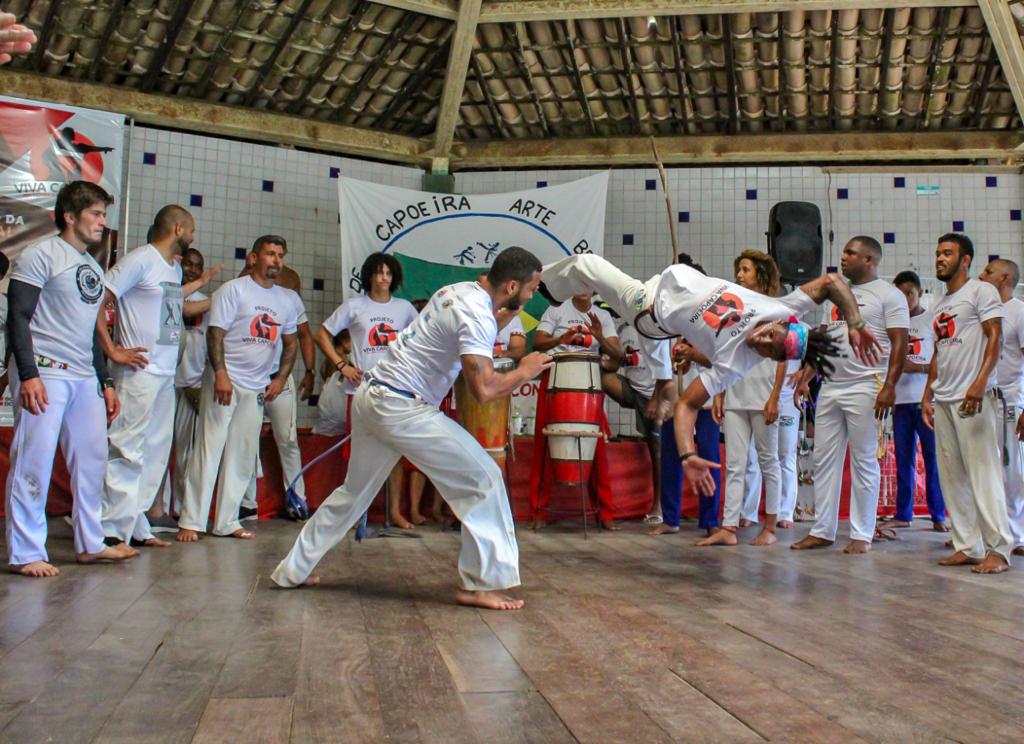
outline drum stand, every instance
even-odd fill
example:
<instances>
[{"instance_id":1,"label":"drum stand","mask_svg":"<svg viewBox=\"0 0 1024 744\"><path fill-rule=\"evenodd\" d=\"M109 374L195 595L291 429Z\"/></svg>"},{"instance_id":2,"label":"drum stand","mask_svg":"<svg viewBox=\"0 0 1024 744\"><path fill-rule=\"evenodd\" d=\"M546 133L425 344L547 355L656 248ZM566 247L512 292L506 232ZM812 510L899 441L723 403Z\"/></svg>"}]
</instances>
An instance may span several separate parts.
<instances>
[{"instance_id":1,"label":"drum stand","mask_svg":"<svg viewBox=\"0 0 1024 744\"><path fill-rule=\"evenodd\" d=\"M545 427L541 433L549 437L557 436L574 438L577 446L578 480L576 484L580 497L580 511L583 521L584 538L588 540L588 521L590 516L595 516L595 523L598 523L598 510L589 508L587 498L587 483L583 476L582 443L583 438L598 438L603 437L603 433L586 430L569 431L561 429L553 429ZM572 511L547 508L545 511L556 514L574 514ZM572 485L570 482L564 485Z\"/></svg>"}]
</instances>

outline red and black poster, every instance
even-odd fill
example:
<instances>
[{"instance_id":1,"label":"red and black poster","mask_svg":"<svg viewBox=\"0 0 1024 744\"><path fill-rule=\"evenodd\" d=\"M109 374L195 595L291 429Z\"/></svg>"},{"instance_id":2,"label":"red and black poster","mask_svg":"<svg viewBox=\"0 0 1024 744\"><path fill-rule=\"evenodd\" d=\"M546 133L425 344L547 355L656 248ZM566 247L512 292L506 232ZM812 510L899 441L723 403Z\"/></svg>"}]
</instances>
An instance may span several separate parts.
<instances>
[{"instance_id":1,"label":"red and black poster","mask_svg":"<svg viewBox=\"0 0 1024 744\"><path fill-rule=\"evenodd\" d=\"M107 220L110 229L105 233L103 245L93 254L103 267L107 265L116 245L118 228L123 208L122 178L125 153L125 117L118 114L4 97L0 96L0 248L11 260L26 246L56 233L52 212L58 191L65 183L76 180L86 180L98 184L114 197L115 201L108 209Z\"/></svg>"}]
</instances>

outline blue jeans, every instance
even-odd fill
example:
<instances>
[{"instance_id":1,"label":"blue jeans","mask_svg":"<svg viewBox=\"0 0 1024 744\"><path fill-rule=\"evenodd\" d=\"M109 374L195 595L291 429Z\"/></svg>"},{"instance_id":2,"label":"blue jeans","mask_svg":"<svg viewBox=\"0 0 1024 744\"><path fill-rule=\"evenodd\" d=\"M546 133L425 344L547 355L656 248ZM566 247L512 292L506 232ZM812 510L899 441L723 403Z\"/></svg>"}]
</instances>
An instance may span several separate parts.
<instances>
[{"instance_id":1,"label":"blue jeans","mask_svg":"<svg viewBox=\"0 0 1024 744\"><path fill-rule=\"evenodd\" d=\"M899 404L894 407L893 430L897 477L897 501L896 520L911 521L913 517L913 505L915 489L916 440L920 440L926 475L926 491L928 508L933 521L944 521L946 512L937 467L935 433L924 424L920 404Z\"/></svg>"},{"instance_id":2,"label":"blue jeans","mask_svg":"<svg viewBox=\"0 0 1024 744\"><path fill-rule=\"evenodd\" d=\"M673 423L671 419L663 424L661 435L661 482L662 488L661 505L664 524L674 527L679 527L681 519L681 505L683 478L683 469L679 459ZM719 427L714 421L709 410L700 410L695 429L698 456L715 463L720 463L720 436ZM712 470L715 483L715 491L713 496L699 496L699 528L710 528L719 526L721 482L720 470Z\"/></svg>"}]
</instances>

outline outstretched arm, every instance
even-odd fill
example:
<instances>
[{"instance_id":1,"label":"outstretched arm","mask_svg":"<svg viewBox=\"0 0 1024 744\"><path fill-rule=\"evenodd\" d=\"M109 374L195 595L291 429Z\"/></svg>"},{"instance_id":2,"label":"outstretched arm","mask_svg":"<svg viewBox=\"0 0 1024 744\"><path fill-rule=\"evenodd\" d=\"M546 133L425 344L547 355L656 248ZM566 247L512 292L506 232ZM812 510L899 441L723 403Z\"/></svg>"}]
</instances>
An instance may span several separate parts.
<instances>
[{"instance_id":1,"label":"outstretched arm","mask_svg":"<svg viewBox=\"0 0 1024 744\"><path fill-rule=\"evenodd\" d=\"M505 374L497 373L494 369L492 359L481 355L463 354L461 358L463 374L474 397L481 403L489 402L509 394L522 383L532 379L553 365L550 355L534 352L522 358L517 369Z\"/></svg>"},{"instance_id":2,"label":"outstretched arm","mask_svg":"<svg viewBox=\"0 0 1024 744\"><path fill-rule=\"evenodd\" d=\"M858 303L849 288L837 273L824 275L801 286L800 289L819 305L826 300L832 301L839 309L846 321L851 349L860 360L871 367L878 363L882 349L871 330L867 328L859 310Z\"/></svg>"}]
</instances>

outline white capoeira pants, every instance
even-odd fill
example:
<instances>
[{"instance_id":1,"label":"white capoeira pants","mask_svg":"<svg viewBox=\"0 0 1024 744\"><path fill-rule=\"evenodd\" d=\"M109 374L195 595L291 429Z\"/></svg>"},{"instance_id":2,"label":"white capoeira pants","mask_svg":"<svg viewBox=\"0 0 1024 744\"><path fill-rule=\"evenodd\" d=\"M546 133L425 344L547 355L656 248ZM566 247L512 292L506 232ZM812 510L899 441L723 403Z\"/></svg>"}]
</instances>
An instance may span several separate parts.
<instances>
[{"instance_id":1,"label":"white capoeira pants","mask_svg":"<svg viewBox=\"0 0 1024 744\"><path fill-rule=\"evenodd\" d=\"M1003 479L1007 506L1008 524L1012 540L1011 548L1024 546L1024 443L1019 440L1016 433L1017 420L1024 412L1024 407L1014 404L1018 397L1018 392L1012 388L1003 391L1006 402L1005 413L1001 402L997 411L1000 424L997 428L998 446L1003 465Z\"/></svg>"},{"instance_id":2,"label":"white capoeira pants","mask_svg":"<svg viewBox=\"0 0 1024 744\"><path fill-rule=\"evenodd\" d=\"M111 372L121 405L121 412L111 425L103 502L102 522L105 535L128 542L130 538L142 541L153 537L146 514L160 493L166 471L172 443L174 418L174 393L173 376L160 376L116 364Z\"/></svg>"},{"instance_id":3,"label":"white capoeira pants","mask_svg":"<svg viewBox=\"0 0 1024 744\"><path fill-rule=\"evenodd\" d=\"M41 376L49 401L44 412L34 415L21 409L18 403L20 385L16 368L12 367L9 374L14 414L14 427L5 497L6 535L9 564L17 566L48 559L46 548L47 526L45 510L56 450L59 443L69 470L73 499L72 518L76 553L97 553L104 549L104 535L101 525L101 503L107 452L106 410L96 377L71 379Z\"/></svg>"},{"instance_id":4,"label":"white capoeira pants","mask_svg":"<svg viewBox=\"0 0 1024 744\"><path fill-rule=\"evenodd\" d=\"M364 382L354 395L351 410L353 436L347 481L327 498L303 527L292 549L272 574L273 581L284 586L296 586L304 582L325 554L344 537L369 506L401 456L410 459L434 485L462 523L458 570L465 590L495 590L517 586L520 582L514 525L501 470L471 434L432 405L394 393L385 388Z\"/></svg>"},{"instance_id":5,"label":"white capoeira pants","mask_svg":"<svg viewBox=\"0 0 1024 744\"><path fill-rule=\"evenodd\" d=\"M756 524L759 520L759 510L763 481L755 438L751 436L748 457L744 478L745 490L741 512L741 518Z\"/></svg>"},{"instance_id":6,"label":"white capoeira pants","mask_svg":"<svg viewBox=\"0 0 1024 744\"><path fill-rule=\"evenodd\" d=\"M206 531L215 484L218 498L212 532L216 535L229 535L242 528L238 519L239 505L254 472L263 414L263 390L247 390L234 384L230 403L226 406L216 402L213 393L214 383L212 370L208 369L204 377L195 447L186 475L185 496L178 527L202 532Z\"/></svg>"},{"instance_id":7,"label":"white capoeira pants","mask_svg":"<svg viewBox=\"0 0 1024 744\"><path fill-rule=\"evenodd\" d=\"M626 274L605 259L591 254L584 254L563 259L544 267L542 278L547 289L555 300L565 301L575 294L594 291L626 321L632 324L637 315L649 307L653 302L660 275L654 276L645 283ZM665 341L657 341L640 335L639 340L640 349L655 379L671 379L670 349Z\"/></svg>"},{"instance_id":8,"label":"white capoeira pants","mask_svg":"<svg viewBox=\"0 0 1024 744\"><path fill-rule=\"evenodd\" d=\"M725 433L726 465L725 502L723 516L723 527L738 527L746 493L746 476L749 459L750 444L753 439L765 487L766 514L773 515L778 513L780 469L778 461L777 424L765 425L763 411L725 410L723 428Z\"/></svg>"},{"instance_id":9,"label":"white capoeira pants","mask_svg":"<svg viewBox=\"0 0 1024 744\"><path fill-rule=\"evenodd\" d=\"M780 503L778 521L793 521L797 502L798 484L797 450L799 434L800 411L793 402L791 395L783 395L779 403L778 430L778 455L781 473L780 488Z\"/></svg>"},{"instance_id":10,"label":"white capoeira pants","mask_svg":"<svg viewBox=\"0 0 1024 744\"><path fill-rule=\"evenodd\" d=\"M172 489L172 503L166 505L166 512L180 513L183 504L188 466L192 458L198 430L199 410L197 405L184 388L175 388L176 404L173 435L174 447ZM177 509L172 508L176 505Z\"/></svg>"},{"instance_id":11,"label":"white capoeira pants","mask_svg":"<svg viewBox=\"0 0 1024 744\"><path fill-rule=\"evenodd\" d=\"M878 427L873 413L879 387L873 379L865 382L841 383L826 382L820 389L815 419L814 480L815 524L809 534L823 539L835 541L837 533L843 468L846 451L849 444L851 483L850 510L850 539L871 543L875 532L880 482L880 466L877 458Z\"/></svg>"},{"instance_id":12,"label":"white capoeira pants","mask_svg":"<svg viewBox=\"0 0 1024 744\"><path fill-rule=\"evenodd\" d=\"M301 455L297 435L297 398L291 376L279 396L264 404L264 414L270 421L275 441L281 461L285 488L298 476L302 468ZM258 477L262 477L262 468L257 466L242 502L242 506L253 509L257 508L256 494ZM300 477L295 486L295 493L305 500L304 480Z\"/></svg>"},{"instance_id":13,"label":"white capoeira pants","mask_svg":"<svg viewBox=\"0 0 1024 744\"><path fill-rule=\"evenodd\" d=\"M949 517L954 549L975 558L983 558L993 551L1009 561L1012 539L1008 524L1002 469L1002 452L997 443L1001 407L993 392L984 396L981 411L970 418L958 415L960 401L935 403L935 429L940 479Z\"/></svg>"}]
</instances>

